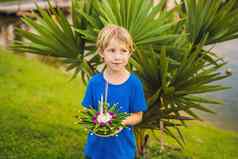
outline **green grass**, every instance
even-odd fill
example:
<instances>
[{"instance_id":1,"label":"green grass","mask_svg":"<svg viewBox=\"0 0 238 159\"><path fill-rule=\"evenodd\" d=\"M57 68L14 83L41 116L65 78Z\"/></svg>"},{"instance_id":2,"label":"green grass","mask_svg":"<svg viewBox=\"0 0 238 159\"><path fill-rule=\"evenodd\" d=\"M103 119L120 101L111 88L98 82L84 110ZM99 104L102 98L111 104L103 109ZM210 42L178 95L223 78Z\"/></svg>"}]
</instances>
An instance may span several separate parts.
<instances>
[{"instance_id":1,"label":"green grass","mask_svg":"<svg viewBox=\"0 0 238 159\"><path fill-rule=\"evenodd\" d=\"M155 157L152 159L237 159L238 155L237 146L238 148L238 133L236 132L228 131L216 128L212 124L203 122L194 121L189 123L187 128L183 128L182 131L184 135L186 143L183 151L170 149L161 156L165 157ZM158 151L158 143L153 139L150 143L151 147L150 151L155 154L151 156L158 156L159 152ZM172 148L179 148L172 139L166 137L166 145L172 145ZM160 134L158 132L157 136Z\"/></svg>"},{"instance_id":2,"label":"green grass","mask_svg":"<svg viewBox=\"0 0 238 159\"><path fill-rule=\"evenodd\" d=\"M80 106L80 101L82 97L82 92L83 86L78 78L70 83L68 81L70 77L51 67L45 65L35 60L29 60L19 56L1 51L0 52L0 159L28 159L32 158L37 159L54 159L58 158L79 159L82 155L83 142L85 141L85 133L74 124L75 120L74 118Z\"/></svg>"},{"instance_id":3,"label":"green grass","mask_svg":"<svg viewBox=\"0 0 238 159\"><path fill-rule=\"evenodd\" d=\"M84 87L79 78L71 82L67 82L71 76L64 74L60 71L41 63L36 60L30 60L20 56L0 50L0 159L78 159L82 158L82 151L85 140L85 132L74 124L74 117L79 109ZM238 133L226 131L216 128L209 124L196 122L192 122L190 127L183 130L186 139L186 143L184 151L168 151L160 156L158 156L158 151L159 147L157 142L152 138L150 141L150 159L237 159L238 153L237 149L238 145ZM166 139L167 144L174 144L174 140Z\"/></svg>"},{"instance_id":4,"label":"green grass","mask_svg":"<svg viewBox=\"0 0 238 159\"><path fill-rule=\"evenodd\" d=\"M23 1L21 0L0 0L0 4L2 2L12 2L19 1Z\"/></svg>"}]
</instances>

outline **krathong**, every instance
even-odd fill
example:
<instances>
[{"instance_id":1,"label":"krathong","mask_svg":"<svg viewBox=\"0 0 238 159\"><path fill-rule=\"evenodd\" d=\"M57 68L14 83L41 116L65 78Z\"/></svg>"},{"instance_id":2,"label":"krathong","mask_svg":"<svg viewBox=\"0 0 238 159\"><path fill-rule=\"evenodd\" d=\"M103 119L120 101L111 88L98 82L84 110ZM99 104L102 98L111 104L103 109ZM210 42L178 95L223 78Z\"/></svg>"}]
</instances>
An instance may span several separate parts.
<instances>
[{"instance_id":1,"label":"krathong","mask_svg":"<svg viewBox=\"0 0 238 159\"><path fill-rule=\"evenodd\" d=\"M117 135L125 126L121 124L122 121L127 118L130 114L125 112L120 112L119 109L118 103L110 106L107 102L103 100L103 96L101 96L101 100L99 102L99 107L98 111L96 110L91 106L88 108L83 109L85 110L80 111L78 116L76 116L78 120L78 124L82 125L91 132L97 136L106 137Z\"/></svg>"}]
</instances>

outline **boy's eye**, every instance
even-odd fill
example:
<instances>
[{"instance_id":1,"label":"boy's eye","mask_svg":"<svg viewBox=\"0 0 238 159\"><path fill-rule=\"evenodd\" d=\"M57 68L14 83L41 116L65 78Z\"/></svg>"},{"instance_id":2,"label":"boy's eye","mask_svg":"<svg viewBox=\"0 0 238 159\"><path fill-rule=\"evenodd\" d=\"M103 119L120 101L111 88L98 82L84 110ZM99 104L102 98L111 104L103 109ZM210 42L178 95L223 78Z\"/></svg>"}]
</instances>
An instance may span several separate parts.
<instances>
[{"instance_id":1,"label":"boy's eye","mask_svg":"<svg viewBox=\"0 0 238 159\"><path fill-rule=\"evenodd\" d=\"M122 49L122 52L128 52L128 50L124 49Z\"/></svg>"},{"instance_id":2,"label":"boy's eye","mask_svg":"<svg viewBox=\"0 0 238 159\"><path fill-rule=\"evenodd\" d=\"M115 52L115 49L109 49L110 52Z\"/></svg>"}]
</instances>

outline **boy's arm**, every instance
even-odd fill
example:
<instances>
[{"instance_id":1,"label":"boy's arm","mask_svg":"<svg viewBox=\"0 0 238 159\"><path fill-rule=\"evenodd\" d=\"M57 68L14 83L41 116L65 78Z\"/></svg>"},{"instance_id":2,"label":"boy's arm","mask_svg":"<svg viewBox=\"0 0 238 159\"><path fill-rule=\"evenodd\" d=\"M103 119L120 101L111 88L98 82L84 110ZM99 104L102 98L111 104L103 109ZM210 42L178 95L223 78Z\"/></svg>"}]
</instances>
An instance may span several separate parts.
<instances>
[{"instance_id":1,"label":"boy's arm","mask_svg":"<svg viewBox=\"0 0 238 159\"><path fill-rule=\"evenodd\" d=\"M129 125L135 125L141 122L143 116L143 112L137 112L133 113L128 117L124 120L123 119L122 124L126 126Z\"/></svg>"}]
</instances>

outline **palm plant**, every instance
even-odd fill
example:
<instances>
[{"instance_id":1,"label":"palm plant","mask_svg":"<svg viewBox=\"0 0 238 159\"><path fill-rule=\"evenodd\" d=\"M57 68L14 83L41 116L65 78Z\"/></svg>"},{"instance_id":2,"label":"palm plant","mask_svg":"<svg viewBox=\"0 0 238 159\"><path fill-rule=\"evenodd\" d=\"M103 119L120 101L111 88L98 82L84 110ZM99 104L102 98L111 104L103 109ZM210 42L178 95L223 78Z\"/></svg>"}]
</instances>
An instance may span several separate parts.
<instances>
[{"instance_id":1,"label":"palm plant","mask_svg":"<svg viewBox=\"0 0 238 159\"><path fill-rule=\"evenodd\" d=\"M129 64L129 69L136 72L143 82L145 93L149 107L148 111L144 114L143 121L136 128L138 154L142 155L144 131L148 129L152 130L161 129L168 135L172 137L182 146L184 141L180 126L186 126L186 120L196 119L201 120L194 110L201 110L206 112L213 113L213 111L207 108L204 104L221 104L221 101L203 97L200 94L223 90L228 88L220 85L213 84L213 82L223 79L231 74L225 74L219 71L226 63L212 52L203 49L207 44L211 44L237 38L238 34L238 18L237 14L238 10L235 6L235 0L231 0L223 4L221 0L214 1L196 0L184 0L184 3L177 4L175 9L169 11L165 10L166 0L162 0L159 4L154 5L152 0L73 0L72 5L72 23L67 20L59 9L55 9L51 8L50 11L43 11L40 7L36 22L26 16L21 19L36 31L32 33L24 31L23 29L18 29L18 33L29 41L18 41L11 47L16 51L33 53L58 57L64 61L68 66L67 70L75 69L74 78L79 72L84 82L94 73L100 71L101 62L96 50L95 45L97 34L102 27L108 24L114 24L122 26L128 29L134 39L135 45L135 52L132 57ZM226 16L233 16L230 19Z\"/></svg>"},{"instance_id":2,"label":"palm plant","mask_svg":"<svg viewBox=\"0 0 238 159\"><path fill-rule=\"evenodd\" d=\"M238 25L237 21L238 17L237 2L236 0L232 0L224 1L220 0L216 1L196 0L184 0L185 8L186 8L181 16L187 17L187 21L185 27L190 33L189 37L190 41L194 43L199 43L205 36L209 36L205 44L211 44L228 40L238 38Z\"/></svg>"}]
</instances>

